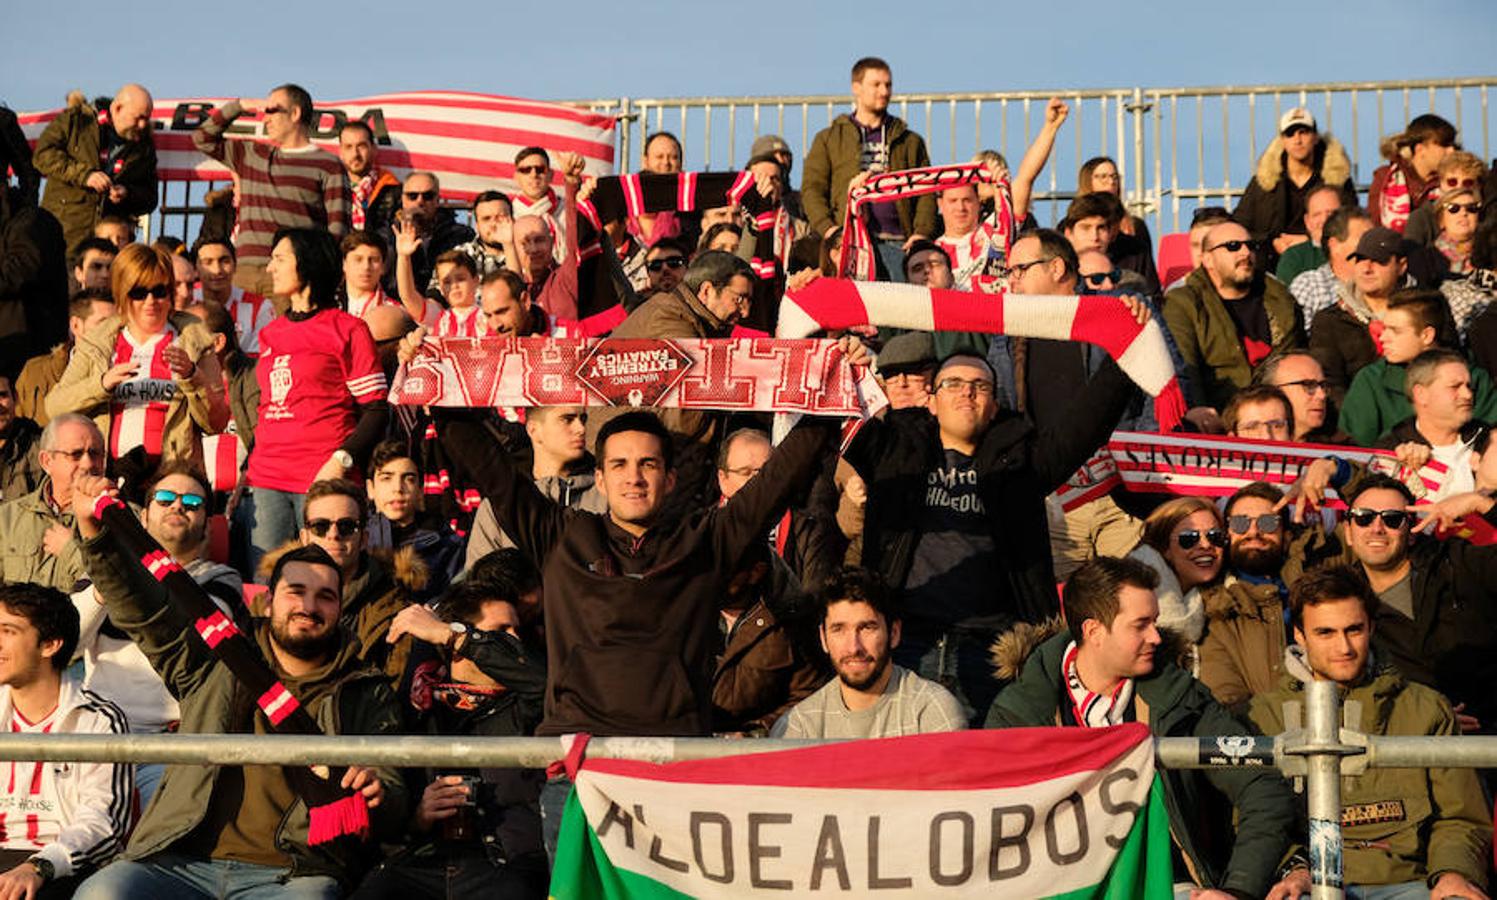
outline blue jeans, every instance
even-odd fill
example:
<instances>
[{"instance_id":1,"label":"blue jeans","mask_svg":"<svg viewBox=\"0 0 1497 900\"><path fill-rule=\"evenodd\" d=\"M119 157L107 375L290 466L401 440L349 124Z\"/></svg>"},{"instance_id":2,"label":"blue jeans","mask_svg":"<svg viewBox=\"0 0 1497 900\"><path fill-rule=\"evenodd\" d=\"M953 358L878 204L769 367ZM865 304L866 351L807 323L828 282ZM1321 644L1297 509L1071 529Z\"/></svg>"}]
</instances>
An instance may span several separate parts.
<instances>
[{"instance_id":1,"label":"blue jeans","mask_svg":"<svg viewBox=\"0 0 1497 900\"><path fill-rule=\"evenodd\" d=\"M899 646L893 652L893 661L923 678L940 684L952 693L961 704L973 728L983 728L989 709L1001 686L995 679L990 653L993 636L953 630L940 631L907 621L904 625Z\"/></svg>"},{"instance_id":2,"label":"blue jeans","mask_svg":"<svg viewBox=\"0 0 1497 900\"><path fill-rule=\"evenodd\" d=\"M135 776L136 788L139 799L139 808L143 812L149 803L164 775L165 763L136 763L135 768Z\"/></svg>"},{"instance_id":3,"label":"blue jeans","mask_svg":"<svg viewBox=\"0 0 1497 900\"><path fill-rule=\"evenodd\" d=\"M330 876L303 876L289 879L287 869L243 862L192 857L166 851L139 861L118 860L108 865L84 882L74 896L75 900L163 900L167 898L202 897L217 900L336 900L341 894L338 882Z\"/></svg>"},{"instance_id":4,"label":"blue jeans","mask_svg":"<svg viewBox=\"0 0 1497 900\"><path fill-rule=\"evenodd\" d=\"M243 571L256 574L262 556L298 535L301 526L306 494L288 492L265 488L251 488L246 490L235 512L235 524L242 549Z\"/></svg>"},{"instance_id":5,"label":"blue jeans","mask_svg":"<svg viewBox=\"0 0 1497 900\"><path fill-rule=\"evenodd\" d=\"M542 790L539 800L543 839L549 863L554 864L560 829L564 810L572 788L572 782L564 775L548 779Z\"/></svg>"}]
</instances>

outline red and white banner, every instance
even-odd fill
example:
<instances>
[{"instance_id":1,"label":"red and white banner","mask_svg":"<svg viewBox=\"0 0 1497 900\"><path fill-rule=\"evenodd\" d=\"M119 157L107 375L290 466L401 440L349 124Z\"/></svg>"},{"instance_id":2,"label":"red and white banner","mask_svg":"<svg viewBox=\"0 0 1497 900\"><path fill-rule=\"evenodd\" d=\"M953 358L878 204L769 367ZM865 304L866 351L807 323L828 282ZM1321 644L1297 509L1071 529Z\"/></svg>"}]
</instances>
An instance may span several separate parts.
<instances>
[{"instance_id":1,"label":"red and white banner","mask_svg":"<svg viewBox=\"0 0 1497 900\"><path fill-rule=\"evenodd\" d=\"M1228 496L1249 483L1262 480L1286 490L1312 462L1332 456L1367 466L1368 470L1403 480L1418 501L1431 496L1443 486L1447 472L1445 465L1432 460L1416 472L1405 469L1391 452L1351 447L1258 440L1214 435L1115 432L1104 451L1100 451L1085 469L1096 483L1116 476L1128 491L1203 496ZM1345 506L1338 499L1328 505Z\"/></svg>"},{"instance_id":2,"label":"red and white banner","mask_svg":"<svg viewBox=\"0 0 1497 900\"><path fill-rule=\"evenodd\" d=\"M315 100L317 113L312 142L336 154L338 129L347 121L362 120L375 132L378 164L400 176L414 170L432 171L440 178L443 198L468 202L484 189L515 193L514 155L525 146L541 146L553 155L568 150L583 155L586 173L601 176L613 173L615 120L610 116L560 104L457 91L417 91L386 94L346 100ZM229 170L195 150L190 136L214 108L232 99L223 96L156 100L152 118L161 181L229 181ZM61 110L19 113L19 124L33 148L46 126ZM264 136L259 116L246 115L235 121L228 137L249 140Z\"/></svg>"},{"instance_id":3,"label":"red and white banner","mask_svg":"<svg viewBox=\"0 0 1497 900\"><path fill-rule=\"evenodd\" d=\"M389 396L393 403L453 407L525 407L563 405L676 408L774 412L863 418L886 406L886 399L871 371L849 365L835 341L762 338L664 339L496 338L427 339L421 354L398 370Z\"/></svg>"}]
</instances>

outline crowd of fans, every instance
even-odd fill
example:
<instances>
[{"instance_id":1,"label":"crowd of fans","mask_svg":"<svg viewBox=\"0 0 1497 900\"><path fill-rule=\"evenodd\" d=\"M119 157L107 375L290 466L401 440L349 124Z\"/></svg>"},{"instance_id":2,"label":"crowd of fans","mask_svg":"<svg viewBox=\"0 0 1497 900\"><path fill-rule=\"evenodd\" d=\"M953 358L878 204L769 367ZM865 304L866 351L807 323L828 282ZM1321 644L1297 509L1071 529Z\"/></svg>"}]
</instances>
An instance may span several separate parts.
<instances>
[{"instance_id":1,"label":"crowd of fans","mask_svg":"<svg viewBox=\"0 0 1497 900\"><path fill-rule=\"evenodd\" d=\"M1032 190L1070 111L1056 99L1016 171L991 150L977 157L992 179L869 207L865 218L879 279L1038 296L1116 295L1139 321L1160 319L1189 409L1177 431L1263 441L1389 449L1405 475L1438 461L1447 475L1432 495L1331 452L1286 488L1257 481L1221 498L1108 493L1067 509L1056 496L1114 430L1158 430L1148 400L1101 348L1066 341L948 332L834 334L852 364L873 366L891 403L839 451L837 423L808 417L772 445L764 417L697 410L418 409L388 403L390 377L436 337L600 335L702 338L773 320L782 293L838 273L849 191L873 174L930 165L923 138L889 111L891 67L870 57L851 69L853 109L817 134L800 168L783 139L760 135L746 167L767 217L731 204L696 211L578 214L602 189L575 154L528 146L513 158L519 192L483 191L459 217L432 172L387 170L366 124L343 125L336 155L311 145L312 97L296 84L214 109L192 140L234 174L195 236L135 243L133 224L158 198L148 91L136 84L92 104L76 92L30 150L1 118L0 262L0 726L13 732L270 733L276 725L204 635L237 628L322 730L343 734L883 737L980 727L1146 723L1157 736L1283 731L1282 705L1313 679L1337 682L1374 735L1490 734L1497 725L1497 455L1488 426L1497 416L1497 228L1491 171L1438 115L1421 115L1388 140L1364 204L1343 147L1302 107L1285 112L1236 209L1200 208L1190 225L1191 270L1163 285L1146 224L1126 211L1114 161L1087 160L1066 215L1051 228L1034 221ZM0 789L0 897L331 896L543 897L569 780L532 771L347 769L339 784L368 803L370 836L313 845L301 775L281 767L16 763ZM1377 898L1486 896L1492 825L1484 785L1470 769L1374 770L1342 787L1346 882ZM1297 897L1309 891L1304 803L1271 768L1162 773L1180 897ZM116 495L215 605L211 628L179 608L95 502ZM663 131L644 142L643 178L680 172L681 144ZM265 141L224 139L244 113L260 114ZM776 263L765 271L754 251L767 221L775 221Z\"/></svg>"}]
</instances>

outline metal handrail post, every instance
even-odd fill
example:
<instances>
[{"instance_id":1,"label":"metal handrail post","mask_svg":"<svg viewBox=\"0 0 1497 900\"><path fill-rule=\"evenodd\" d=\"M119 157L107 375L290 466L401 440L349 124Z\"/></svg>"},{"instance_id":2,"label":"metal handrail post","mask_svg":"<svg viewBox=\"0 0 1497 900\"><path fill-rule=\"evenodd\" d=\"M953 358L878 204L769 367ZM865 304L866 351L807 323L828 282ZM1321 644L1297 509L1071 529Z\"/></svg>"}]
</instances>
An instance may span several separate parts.
<instances>
[{"instance_id":1,"label":"metal handrail post","mask_svg":"<svg viewBox=\"0 0 1497 900\"><path fill-rule=\"evenodd\" d=\"M1340 703L1337 684L1331 681L1315 680L1307 684L1305 690L1306 721L1305 740L1302 751L1307 757L1306 789L1309 824L1309 847L1312 900L1340 900L1344 897L1340 781L1341 758L1349 749L1340 741Z\"/></svg>"},{"instance_id":2,"label":"metal handrail post","mask_svg":"<svg viewBox=\"0 0 1497 900\"><path fill-rule=\"evenodd\" d=\"M631 99L625 95L618 100L618 110L615 116L619 138L619 157L616 168L621 175L629 172L630 147L630 129L633 117L631 110Z\"/></svg>"}]
</instances>

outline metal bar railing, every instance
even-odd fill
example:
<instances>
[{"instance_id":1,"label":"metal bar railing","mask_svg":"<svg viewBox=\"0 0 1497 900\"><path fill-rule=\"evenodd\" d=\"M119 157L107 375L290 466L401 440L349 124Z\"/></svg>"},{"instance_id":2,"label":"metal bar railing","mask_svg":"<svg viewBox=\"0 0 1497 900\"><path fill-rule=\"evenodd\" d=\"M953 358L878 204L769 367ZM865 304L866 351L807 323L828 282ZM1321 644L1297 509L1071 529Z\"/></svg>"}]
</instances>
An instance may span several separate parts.
<instances>
[{"instance_id":1,"label":"metal bar railing","mask_svg":"<svg viewBox=\"0 0 1497 900\"><path fill-rule=\"evenodd\" d=\"M1340 785L1343 776L1360 775L1369 768L1451 767L1497 768L1497 736L1368 736L1343 725L1338 686L1320 680L1307 685L1302 700L1286 704L1284 720L1288 730L1276 737L1248 735L1213 738L1155 738L1156 763L1164 768L1189 769L1254 766L1275 767L1286 776L1304 777L1310 830L1306 843L1310 854L1313 900L1340 900L1343 896ZM185 734L132 735L0 733L0 760L91 762L153 762L205 765L333 765L542 768L566 754L565 740L558 737L477 738L450 736L329 736ZM589 741L588 756L662 763L795 749L838 741L766 739L731 740L708 738L600 737ZM1347 719L1358 720L1360 712L1349 704ZM1298 727L1302 701L1305 729Z\"/></svg>"}]
</instances>

